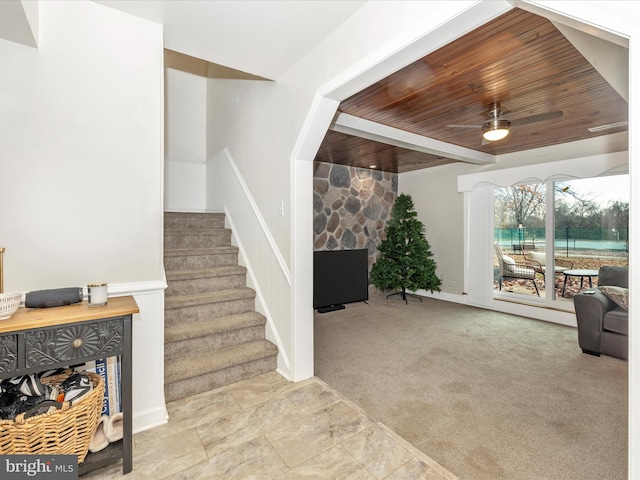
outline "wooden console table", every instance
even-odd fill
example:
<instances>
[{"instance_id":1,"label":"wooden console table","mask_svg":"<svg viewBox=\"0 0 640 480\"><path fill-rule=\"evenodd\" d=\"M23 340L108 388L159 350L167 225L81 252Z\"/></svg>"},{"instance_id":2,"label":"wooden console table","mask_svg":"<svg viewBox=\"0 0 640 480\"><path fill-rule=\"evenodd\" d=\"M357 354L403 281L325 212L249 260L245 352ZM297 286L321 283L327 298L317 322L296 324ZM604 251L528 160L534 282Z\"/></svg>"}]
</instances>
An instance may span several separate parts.
<instances>
[{"instance_id":1,"label":"wooden console table","mask_svg":"<svg viewBox=\"0 0 640 480\"><path fill-rule=\"evenodd\" d=\"M89 361L112 356L121 356L121 386L123 421L123 439L96 453L89 453L79 468L80 475L123 459L123 474L129 473L132 469L132 315L140 311L133 296L109 298L107 305L99 307L89 307L87 301L67 306L39 309L22 307L8 319L0 321L0 379L83 363Z\"/></svg>"}]
</instances>

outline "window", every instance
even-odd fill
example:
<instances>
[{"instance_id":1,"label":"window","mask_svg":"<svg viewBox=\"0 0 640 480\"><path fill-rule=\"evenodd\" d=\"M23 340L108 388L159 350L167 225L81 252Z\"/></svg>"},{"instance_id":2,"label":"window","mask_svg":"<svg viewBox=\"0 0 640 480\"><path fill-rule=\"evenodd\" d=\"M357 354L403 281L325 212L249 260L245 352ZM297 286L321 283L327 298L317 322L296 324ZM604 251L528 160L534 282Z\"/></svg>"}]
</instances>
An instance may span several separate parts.
<instances>
[{"instance_id":1,"label":"window","mask_svg":"<svg viewBox=\"0 0 640 480\"><path fill-rule=\"evenodd\" d=\"M507 187L497 187L494 192L494 243L496 247L494 258L494 290L497 298L514 298L527 303L541 303L567 309L573 309L572 297L580 290L597 284L597 272L601 265L628 265L629 175L618 175L606 177L528 183Z\"/></svg>"}]
</instances>

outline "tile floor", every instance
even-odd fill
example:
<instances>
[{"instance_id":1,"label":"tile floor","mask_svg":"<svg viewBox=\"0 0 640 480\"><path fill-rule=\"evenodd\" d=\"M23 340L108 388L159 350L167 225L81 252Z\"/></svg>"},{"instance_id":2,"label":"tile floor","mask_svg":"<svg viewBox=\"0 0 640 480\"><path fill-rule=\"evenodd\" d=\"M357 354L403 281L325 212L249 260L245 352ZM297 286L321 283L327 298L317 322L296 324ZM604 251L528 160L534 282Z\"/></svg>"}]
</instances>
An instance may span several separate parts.
<instances>
[{"instance_id":1,"label":"tile floor","mask_svg":"<svg viewBox=\"0 0 640 480\"><path fill-rule=\"evenodd\" d=\"M134 470L126 476L127 480L146 479L160 480L223 479L290 480L311 479L362 480L442 480L456 480L455 476L344 398L317 377L298 383L290 383L274 371L248 380L167 404L170 418L168 424L134 435ZM81 480L122 478L121 462L83 476Z\"/></svg>"}]
</instances>

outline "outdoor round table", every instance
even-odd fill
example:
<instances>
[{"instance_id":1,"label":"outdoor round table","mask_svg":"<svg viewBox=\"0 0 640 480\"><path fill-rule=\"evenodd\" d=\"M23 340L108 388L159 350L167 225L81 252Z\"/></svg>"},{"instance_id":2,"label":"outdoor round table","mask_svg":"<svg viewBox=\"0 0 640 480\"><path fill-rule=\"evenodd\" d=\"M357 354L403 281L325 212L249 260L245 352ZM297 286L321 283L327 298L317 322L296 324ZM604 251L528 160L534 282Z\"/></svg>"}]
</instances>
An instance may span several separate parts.
<instances>
[{"instance_id":1,"label":"outdoor round table","mask_svg":"<svg viewBox=\"0 0 640 480\"><path fill-rule=\"evenodd\" d=\"M565 275L563 288L562 293L562 297L564 297L568 278L571 277L580 277L580 288L583 289L583 281L586 276L589 280L589 287L592 287L592 278L598 276L598 270L582 269L569 269L562 272Z\"/></svg>"}]
</instances>

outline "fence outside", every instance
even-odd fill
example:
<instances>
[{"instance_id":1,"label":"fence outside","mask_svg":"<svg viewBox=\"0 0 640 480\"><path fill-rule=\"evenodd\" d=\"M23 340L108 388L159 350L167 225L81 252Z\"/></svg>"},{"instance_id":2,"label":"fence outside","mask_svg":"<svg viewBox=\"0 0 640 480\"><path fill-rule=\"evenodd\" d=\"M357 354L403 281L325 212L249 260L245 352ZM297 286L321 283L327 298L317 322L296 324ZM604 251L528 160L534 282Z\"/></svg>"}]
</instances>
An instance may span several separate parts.
<instances>
[{"instance_id":1,"label":"fence outside","mask_svg":"<svg viewBox=\"0 0 640 480\"><path fill-rule=\"evenodd\" d=\"M604 228L555 228L554 233L554 245L556 253L568 255L588 251L628 253L628 227L606 227ZM542 228L523 228L502 228L494 229L494 242L508 250L546 250L546 230Z\"/></svg>"}]
</instances>

